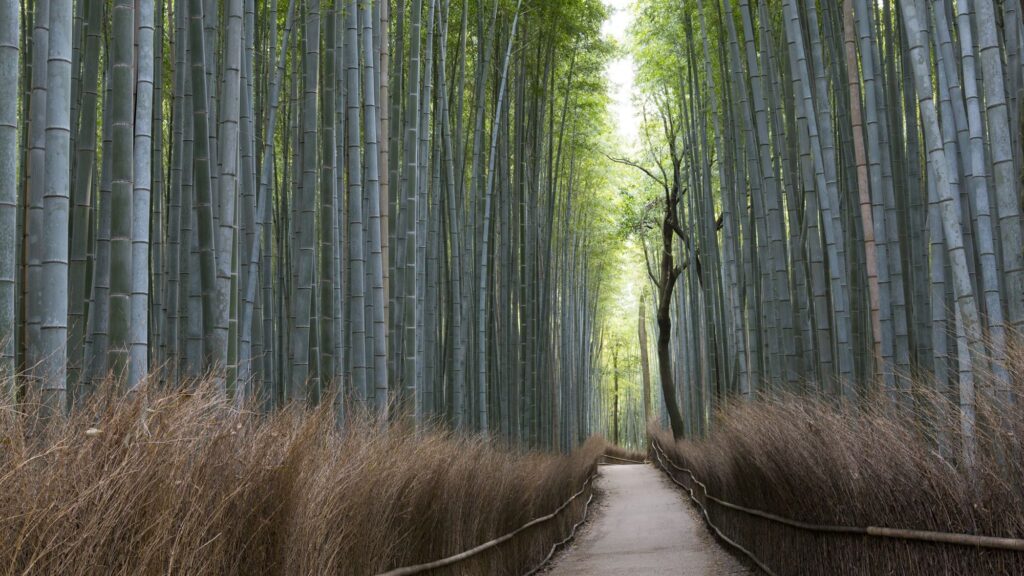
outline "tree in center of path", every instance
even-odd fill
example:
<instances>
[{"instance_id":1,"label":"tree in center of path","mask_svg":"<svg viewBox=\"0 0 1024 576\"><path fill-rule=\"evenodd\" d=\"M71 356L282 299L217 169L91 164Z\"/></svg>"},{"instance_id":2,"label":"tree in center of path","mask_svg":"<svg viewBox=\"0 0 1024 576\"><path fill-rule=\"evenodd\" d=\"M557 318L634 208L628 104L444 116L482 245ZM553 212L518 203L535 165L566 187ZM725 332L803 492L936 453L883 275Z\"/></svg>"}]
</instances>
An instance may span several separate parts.
<instances>
[{"instance_id":1,"label":"tree in center of path","mask_svg":"<svg viewBox=\"0 0 1024 576\"><path fill-rule=\"evenodd\" d=\"M687 192L683 161L685 156L681 143L680 125L674 115L668 98L653 97L657 116L652 123L645 117L644 153L650 166L629 159L611 158L615 162L629 166L639 171L656 186L658 196L638 205L628 214L626 224L630 233L640 240L643 248L648 275L654 287L657 327L656 345L659 377L666 410L674 437L678 439L684 436L684 425L674 378L671 352L673 295L680 276L692 263L699 287L703 287L704 283L698 250L681 224L680 213L681 197ZM677 258L675 252L676 239L681 242L682 254ZM715 220L715 229L720 228L722 218ZM655 145L654 138L661 138L660 146Z\"/></svg>"},{"instance_id":2,"label":"tree in center of path","mask_svg":"<svg viewBox=\"0 0 1024 576\"><path fill-rule=\"evenodd\" d=\"M657 167L652 169L632 160L616 158L611 160L638 169L657 185L661 198L653 200L642 206L629 217L630 232L639 237L643 245L648 274L655 288L658 330L656 344L659 376L666 409L674 438L683 438L684 427L673 375L671 352L672 319L671 314L672 296L679 278L689 263L685 256L678 264L674 252L674 246L676 235L688 246L689 237L681 228L678 215L680 196L686 192L682 185L682 159L677 140L677 128L670 113L662 112L660 116L661 129L667 146L667 158L663 158L648 145L646 151ZM652 260L647 233L657 227L660 231L657 256Z\"/></svg>"}]
</instances>

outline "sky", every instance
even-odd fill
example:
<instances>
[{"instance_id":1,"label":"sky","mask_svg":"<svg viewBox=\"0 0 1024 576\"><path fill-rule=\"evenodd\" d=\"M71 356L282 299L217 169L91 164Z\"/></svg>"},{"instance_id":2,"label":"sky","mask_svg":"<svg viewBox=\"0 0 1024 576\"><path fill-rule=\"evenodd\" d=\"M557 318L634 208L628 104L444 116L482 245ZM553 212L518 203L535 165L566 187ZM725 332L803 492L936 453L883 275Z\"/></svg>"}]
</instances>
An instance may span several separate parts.
<instances>
[{"instance_id":1,"label":"sky","mask_svg":"<svg viewBox=\"0 0 1024 576\"><path fill-rule=\"evenodd\" d=\"M619 137L628 150L635 144L638 136L639 114L632 100L635 76L635 66L632 56L624 53L621 57L610 62L606 70L606 74L611 84L612 99L611 114ZM621 44L626 41L628 29L633 19L631 4L633 0L605 0L611 9L611 17L603 24L603 33L613 38Z\"/></svg>"},{"instance_id":2,"label":"sky","mask_svg":"<svg viewBox=\"0 0 1024 576\"><path fill-rule=\"evenodd\" d=\"M640 114L632 99L635 86L635 62L630 54L622 52L621 57L611 61L605 69L611 91L610 113L615 127L618 145L610 153L629 157L638 147ZM616 278L616 296L612 298L612 317L620 319L611 323L612 330L621 330L623 334L634 334L636 313L639 302L641 289L646 285L646 275L643 269L643 257L639 247L631 240L627 240L624 250L619 251ZM613 38L621 45L626 42L629 28L633 20L632 0L604 0L611 9L610 17L604 23L602 32L607 37ZM615 171L624 178L637 178L632 169L623 168Z\"/></svg>"}]
</instances>

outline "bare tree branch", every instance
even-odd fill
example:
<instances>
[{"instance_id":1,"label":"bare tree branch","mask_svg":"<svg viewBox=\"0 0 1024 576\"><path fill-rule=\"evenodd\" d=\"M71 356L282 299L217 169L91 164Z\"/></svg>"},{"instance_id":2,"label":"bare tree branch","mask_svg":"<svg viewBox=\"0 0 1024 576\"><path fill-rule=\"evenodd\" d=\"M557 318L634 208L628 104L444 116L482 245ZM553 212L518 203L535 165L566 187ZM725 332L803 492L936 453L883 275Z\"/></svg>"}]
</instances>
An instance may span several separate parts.
<instances>
[{"instance_id":1,"label":"bare tree branch","mask_svg":"<svg viewBox=\"0 0 1024 576\"><path fill-rule=\"evenodd\" d=\"M668 188L667 181L662 179L645 167L631 160L623 158L618 158L605 154L606 157L611 161L618 164L629 166L641 171L664 188Z\"/></svg>"},{"instance_id":2,"label":"bare tree branch","mask_svg":"<svg viewBox=\"0 0 1024 576\"><path fill-rule=\"evenodd\" d=\"M660 288L660 284L655 275L652 268L647 243L645 239L641 238L641 243L643 247L644 257L645 257L646 269L649 277L654 284Z\"/></svg>"}]
</instances>

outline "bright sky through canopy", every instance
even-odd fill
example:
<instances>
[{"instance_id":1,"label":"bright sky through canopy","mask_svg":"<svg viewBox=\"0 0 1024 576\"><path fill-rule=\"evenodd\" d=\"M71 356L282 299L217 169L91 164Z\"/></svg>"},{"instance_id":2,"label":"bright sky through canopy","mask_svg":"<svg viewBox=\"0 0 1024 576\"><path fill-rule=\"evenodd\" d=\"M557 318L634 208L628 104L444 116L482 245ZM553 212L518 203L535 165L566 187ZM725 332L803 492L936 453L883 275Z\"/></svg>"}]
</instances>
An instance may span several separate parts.
<instances>
[{"instance_id":1,"label":"bright sky through canopy","mask_svg":"<svg viewBox=\"0 0 1024 576\"><path fill-rule=\"evenodd\" d=\"M632 55L628 53L623 54L609 63L606 72L611 85L611 116L617 132L625 149L630 149L637 142L639 123L639 115L632 98L635 78L635 64ZM631 6L632 0L605 0L611 9L611 14L603 26L603 33L612 38L621 45L625 44L633 17Z\"/></svg>"},{"instance_id":2,"label":"bright sky through canopy","mask_svg":"<svg viewBox=\"0 0 1024 576\"><path fill-rule=\"evenodd\" d=\"M605 71L609 84L610 95L609 112L615 132L615 143L609 153L616 156L631 156L638 146L640 121L640 114L634 100L636 63L631 53L622 49L617 57L609 62ZM635 323L635 316L640 297L640 293L646 279L642 266L642 251L631 239L626 239L626 253L620 254L615 275L618 280L612 314L617 319L634 319L617 323L612 329L631 334ZM604 0L609 9L609 18L603 23L602 32L605 37L613 40L621 47L625 47L634 18L633 7L634 0ZM619 167L616 186L626 186L626 179L636 177L630 170Z\"/></svg>"}]
</instances>

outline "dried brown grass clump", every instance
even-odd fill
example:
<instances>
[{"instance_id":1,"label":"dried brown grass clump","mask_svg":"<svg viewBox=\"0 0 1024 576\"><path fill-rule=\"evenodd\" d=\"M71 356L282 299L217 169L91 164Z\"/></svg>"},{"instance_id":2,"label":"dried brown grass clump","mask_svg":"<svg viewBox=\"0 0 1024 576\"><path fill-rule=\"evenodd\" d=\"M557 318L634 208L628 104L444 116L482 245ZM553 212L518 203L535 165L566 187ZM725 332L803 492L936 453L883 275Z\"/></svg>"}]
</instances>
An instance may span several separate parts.
<instances>
[{"instance_id":1,"label":"dried brown grass clump","mask_svg":"<svg viewBox=\"0 0 1024 576\"><path fill-rule=\"evenodd\" d=\"M732 503L819 525L875 526L1024 539L1024 410L979 390L978 457L972 470L958 456L959 437L954 404L919 391L913 409L895 410L878 400L856 407L842 407L804 398L790 397L727 406L718 414L710 441L674 443L668 432L651 429L674 463L691 469L712 495ZM735 539L779 575L1024 575L1024 553L859 536L812 533L741 513L711 502L707 507L712 520L728 537ZM1017 383L1024 378L1019 347L1011 371Z\"/></svg>"},{"instance_id":2,"label":"dried brown grass clump","mask_svg":"<svg viewBox=\"0 0 1024 576\"><path fill-rule=\"evenodd\" d=\"M9 407L0 411L0 574L185 574L373 574L392 568L431 561L466 550L553 510L579 489L596 464L604 443L594 439L571 457L502 450L480 439L461 438L442 432L419 435L354 422L343 433L336 428L330 410L293 410L266 417L239 410L202 387L193 393L136 394L128 398L101 392L67 420L32 421ZM540 561L580 516L582 499L557 519L457 567L437 574L518 574Z\"/></svg>"},{"instance_id":3,"label":"dried brown grass clump","mask_svg":"<svg viewBox=\"0 0 1024 576\"><path fill-rule=\"evenodd\" d=\"M646 459L646 455L641 452L635 451L610 443L605 446L604 455L612 457L602 460L607 464L628 464L632 462L643 463Z\"/></svg>"}]
</instances>

